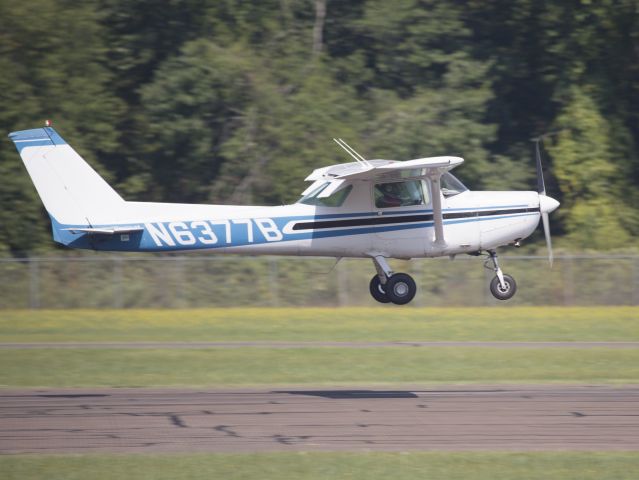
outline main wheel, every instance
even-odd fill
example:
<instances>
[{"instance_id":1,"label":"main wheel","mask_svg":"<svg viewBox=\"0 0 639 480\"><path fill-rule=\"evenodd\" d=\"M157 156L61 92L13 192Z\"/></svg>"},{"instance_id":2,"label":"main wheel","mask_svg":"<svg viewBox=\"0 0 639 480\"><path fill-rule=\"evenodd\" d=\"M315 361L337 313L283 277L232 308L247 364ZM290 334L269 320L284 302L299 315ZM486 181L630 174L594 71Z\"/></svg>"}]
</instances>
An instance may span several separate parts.
<instances>
[{"instance_id":1,"label":"main wheel","mask_svg":"<svg viewBox=\"0 0 639 480\"><path fill-rule=\"evenodd\" d=\"M504 287L502 287L497 276L493 278L490 284L490 289L492 294L496 299L501 300L507 300L514 296L516 292L517 288L516 282L512 276L503 273L504 283Z\"/></svg>"},{"instance_id":2,"label":"main wheel","mask_svg":"<svg viewBox=\"0 0 639 480\"><path fill-rule=\"evenodd\" d=\"M372 296L375 300L381 303L388 303L391 301L386 294L385 288L381 283L378 275L375 275L370 282L369 289Z\"/></svg>"},{"instance_id":3,"label":"main wheel","mask_svg":"<svg viewBox=\"0 0 639 480\"><path fill-rule=\"evenodd\" d=\"M414 298L416 291L416 285L412 277L407 274L401 273L396 273L389 278L385 286L386 294L390 301L396 304L401 305L409 303Z\"/></svg>"}]
</instances>

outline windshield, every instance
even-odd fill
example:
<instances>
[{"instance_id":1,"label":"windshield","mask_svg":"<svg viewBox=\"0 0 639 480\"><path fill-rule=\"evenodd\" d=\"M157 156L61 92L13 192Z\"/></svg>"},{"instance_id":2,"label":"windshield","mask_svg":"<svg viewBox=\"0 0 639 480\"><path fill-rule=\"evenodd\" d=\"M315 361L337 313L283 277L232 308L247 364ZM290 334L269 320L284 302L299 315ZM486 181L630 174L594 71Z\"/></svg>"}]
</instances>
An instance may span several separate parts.
<instances>
[{"instance_id":1,"label":"windshield","mask_svg":"<svg viewBox=\"0 0 639 480\"><path fill-rule=\"evenodd\" d=\"M468 190L463 184L463 183L450 173L446 171L441 177L440 186L441 184L441 191L444 196L447 197L453 196Z\"/></svg>"},{"instance_id":2,"label":"windshield","mask_svg":"<svg viewBox=\"0 0 639 480\"><path fill-rule=\"evenodd\" d=\"M325 190L330 184L330 182L326 182L317 188L301 198L298 202L303 204L330 207L338 207L342 205L348 196L352 189L352 185L349 185L339 190L324 198L318 198L321 192Z\"/></svg>"}]
</instances>

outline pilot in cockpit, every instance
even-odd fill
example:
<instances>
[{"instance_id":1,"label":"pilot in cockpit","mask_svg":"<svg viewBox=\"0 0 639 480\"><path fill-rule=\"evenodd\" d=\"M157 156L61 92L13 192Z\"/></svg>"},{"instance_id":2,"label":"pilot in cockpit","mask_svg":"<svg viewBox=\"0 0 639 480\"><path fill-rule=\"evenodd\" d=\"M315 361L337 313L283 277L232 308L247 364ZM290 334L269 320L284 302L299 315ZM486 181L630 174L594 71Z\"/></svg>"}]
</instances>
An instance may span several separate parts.
<instances>
[{"instance_id":1,"label":"pilot in cockpit","mask_svg":"<svg viewBox=\"0 0 639 480\"><path fill-rule=\"evenodd\" d=\"M375 185L375 204L377 208L397 207L402 205L401 190L401 184L397 183L387 183Z\"/></svg>"}]
</instances>

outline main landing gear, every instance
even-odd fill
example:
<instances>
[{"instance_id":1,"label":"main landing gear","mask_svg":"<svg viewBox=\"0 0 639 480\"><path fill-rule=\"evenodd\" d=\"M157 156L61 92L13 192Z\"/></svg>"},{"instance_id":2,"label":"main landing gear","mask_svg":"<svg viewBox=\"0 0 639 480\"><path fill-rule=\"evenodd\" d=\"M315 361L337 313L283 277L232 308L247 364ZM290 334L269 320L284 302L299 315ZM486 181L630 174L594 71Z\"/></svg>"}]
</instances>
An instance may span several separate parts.
<instances>
[{"instance_id":1,"label":"main landing gear","mask_svg":"<svg viewBox=\"0 0 639 480\"><path fill-rule=\"evenodd\" d=\"M372 278L369 286L370 292L374 299L381 303L391 303L402 305L409 303L414 298L416 291L416 283L410 275L403 273L394 273L390 268L384 257L375 257L373 260L378 274Z\"/></svg>"},{"instance_id":2,"label":"main landing gear","mask_svg":"<svg viewBox=\"0 0 639 480\"><path fill-rule=\"evenodd\" d=\"M499 300L507 300L511 298L515 295L517 288L516 282L512 276L503 273L498 263L496 251L494 250L489 250L487 251L489 258L484 262L484 267L495 272L495 276L490 283L490 291L495 298ZM492 267L488 264L492 261Z\"/></svg>"},{"instance_id":3,"label":"main landing gear","mask_svg":"<svg viewBox=\"0 0 639 480\"><path fill-rule=\"evenodd\" d=\"M371 279L369 287L372 298L381 303L391 303L402 305L409 303L414 298L416 291L416 283L410 275L403 273L394 273L389 266L384 257L378 256L372 259L378 273ZM495 276L490 283L490 291L497 300L507 300L513 297L518 289L513 277L502 272L498 262L496 250L487 250L488 259L484 262L484 267L495 272ZM480 255L479 251L474 255Z\"/></svg>"}]
</instances>

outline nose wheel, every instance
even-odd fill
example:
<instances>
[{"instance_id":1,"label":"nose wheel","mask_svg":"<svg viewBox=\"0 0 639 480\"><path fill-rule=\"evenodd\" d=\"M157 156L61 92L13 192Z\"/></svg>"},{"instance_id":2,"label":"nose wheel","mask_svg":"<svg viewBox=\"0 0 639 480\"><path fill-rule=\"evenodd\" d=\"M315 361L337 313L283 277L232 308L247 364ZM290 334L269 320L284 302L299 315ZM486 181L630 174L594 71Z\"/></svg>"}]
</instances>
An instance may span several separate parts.
<instances>
[{"instance_id":1,"label":"nose wheel","mask_svg":"<svg viewBox=\"0 0 639 480\"><path fill-rule=\"evenodd\" d=\"M495 276L490 283L490 291L495 298L499 300L507 300L513 297L517 290L516 282L512 276L503 273L498 263L496 251L492 250L488 250L489 259L484 264L485 268L495 271ZM488 262L493 262L491 267Z\"/></svg>"},{"instance_id":2,"label":"nose wheel","mask_svg":"<svg viewBox=\"0 0 639 480\"><path fill-rule=\"evenodd\" d=\"M383 257L374 257L374 262L378 273L371 280L369 288L372 297L377 301L381 303L393 303L399 305L403 305L408 303L414 298L416 291L416 283L410 275L403 273L395 273L391 270L386 261Z\"/></svg>"}]
</instances>

